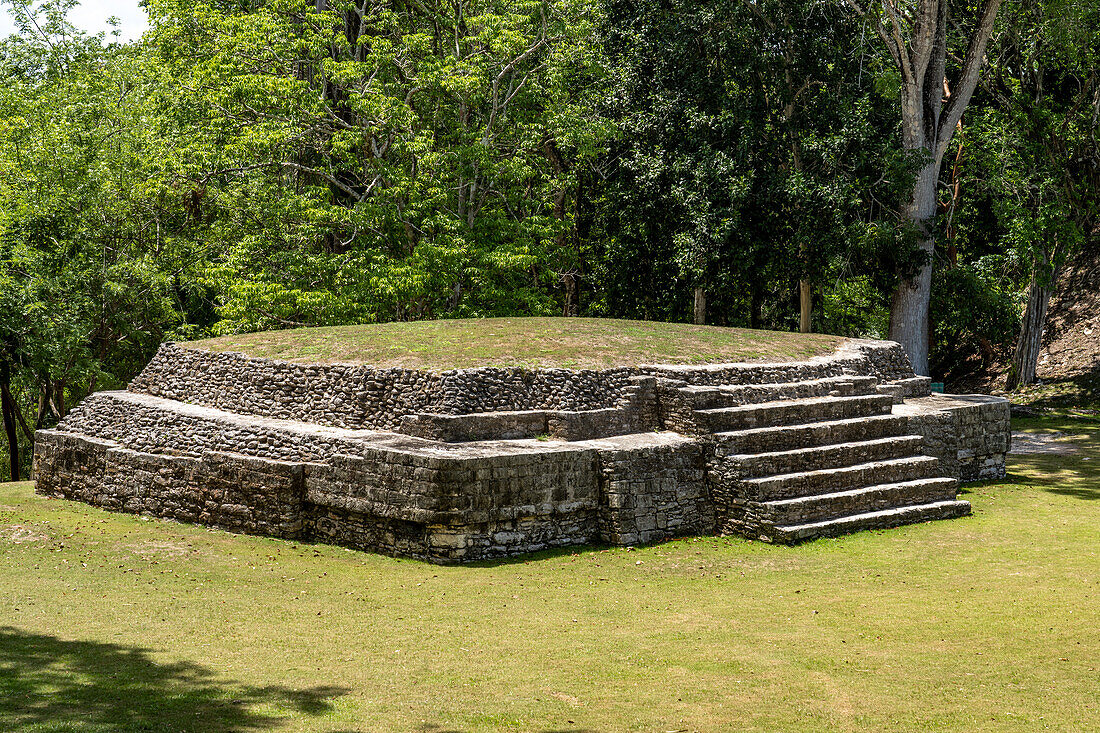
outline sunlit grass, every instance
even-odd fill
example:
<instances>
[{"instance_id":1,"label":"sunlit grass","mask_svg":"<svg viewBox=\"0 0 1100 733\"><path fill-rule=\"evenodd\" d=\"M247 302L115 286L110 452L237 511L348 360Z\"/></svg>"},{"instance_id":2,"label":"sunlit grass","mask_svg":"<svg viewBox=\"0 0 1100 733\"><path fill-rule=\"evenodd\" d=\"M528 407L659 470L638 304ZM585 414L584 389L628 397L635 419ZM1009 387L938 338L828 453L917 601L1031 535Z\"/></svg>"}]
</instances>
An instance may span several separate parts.
<instances>
[{"instance_id":1,"label":"sunlit grass","mask_svg":"<svg viewBox=\"0 0 1100 733\"><path fill-rule=\"evenodd\" d=\"M833 336L651 322L572 318L494 318L482 319L425 321L286 330L226 336L190 343L190 347L220 351L236 351L259 357L306 363L364 363L382 367L397 366L412 368L443 369L486 366L593 368L659 363L710 363L796 360L831 353L844 339Z\"/></svg>"},{"instance_id":2,"label":"sunlit grass","mask_svg":"<svg viewBox=\"0 0 1100 733\"><path fill-rule=\"evenodd\" d=\"M541 555L507 563L443 567L314 545L243 536L101 511L80 504L34 497L29 483L0 486L0 620L0 726L3 731L534 731L975 731L1094 730L1100 722L1100 423L1068 419L1023 422L1025 430L1060 431L1077 453L1013 457L1008 480L967 487L974 516L782 548L729 538L697 538L634 550L601 548Z\"/></svg>"}]
</instances>

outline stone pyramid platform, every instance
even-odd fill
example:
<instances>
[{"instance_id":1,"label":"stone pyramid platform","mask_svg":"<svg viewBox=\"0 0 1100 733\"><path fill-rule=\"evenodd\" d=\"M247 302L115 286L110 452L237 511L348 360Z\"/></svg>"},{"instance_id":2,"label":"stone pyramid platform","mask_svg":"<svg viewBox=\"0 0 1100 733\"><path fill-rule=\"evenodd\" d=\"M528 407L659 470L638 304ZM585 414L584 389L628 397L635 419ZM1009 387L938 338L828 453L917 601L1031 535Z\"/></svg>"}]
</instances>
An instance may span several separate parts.
<instances>
[{"instance_id":1,"label":"stone pyramid platform","mask_svg":"<svg viewBox=\"0 0 1100 733\"><path fill-rule=\"evenodd\" d=\"M479 368L438 372L350 365L299 365L166 344L126 391L94 393L56 427L36 434L35 471L38 492L109 508L264 535L325 542L439 562L487 560L554 547L594 544L637 545L689 534L735 533L771 542L786 543L968 514L971 506L956 496L959 481L1002 476L1009 439L1009 403L993 397L929 395L929 379L915 376L899 346L890 342L851 340L830 356L801 362L696 366L646 365L598 370Z\"/></svg>"}]
</instances>

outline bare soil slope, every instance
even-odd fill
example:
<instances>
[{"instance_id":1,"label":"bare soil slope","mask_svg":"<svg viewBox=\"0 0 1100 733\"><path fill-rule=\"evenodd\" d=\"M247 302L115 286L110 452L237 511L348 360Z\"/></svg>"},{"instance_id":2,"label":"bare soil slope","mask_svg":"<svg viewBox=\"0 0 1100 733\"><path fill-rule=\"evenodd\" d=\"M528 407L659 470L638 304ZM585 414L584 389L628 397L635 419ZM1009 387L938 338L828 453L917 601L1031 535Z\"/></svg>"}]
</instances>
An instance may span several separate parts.
<instances>
[{"instance_id":1,"label":"bare soil slope","mask_svg":"<svg viewBox=\"0 0 1100 733\"><path fill-rule=\"evenodd\" d=\"M1023 406L1066 409L1094 414L1100 407L1100 244L1079 253L1068 265L1060 278L1058 294L1052 300L1037 369L1038 383L1011 395L1013 402ZM986 389L1003 391L1007 361L986 373L988 381Z\"/></svg>"},{"instance_id":2,"label":"bare soil slope","mask_svg":"<svg viewBox=\"0 0 1100 733\"><path fill-rule=\"evenodd\" d=\"M1038 376L1045 381L1075 378L1100 369L1100 252L1090 250L1077 257L1063 275L1058 296L1052 301L1044 341L1044 347L1039 359Z\"/></svg>"}]
</instances>

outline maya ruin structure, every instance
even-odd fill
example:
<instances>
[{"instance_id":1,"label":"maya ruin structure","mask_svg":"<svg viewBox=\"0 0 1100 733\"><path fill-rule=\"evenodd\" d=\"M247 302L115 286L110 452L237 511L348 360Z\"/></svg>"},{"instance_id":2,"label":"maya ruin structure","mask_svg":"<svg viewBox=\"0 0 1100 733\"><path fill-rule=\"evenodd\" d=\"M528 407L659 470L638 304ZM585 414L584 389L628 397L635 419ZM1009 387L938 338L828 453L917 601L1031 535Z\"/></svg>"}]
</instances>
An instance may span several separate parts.
<instances>
[{"instance_id":1,"label":"maya ruin structure","mask_svg":"<svg viewBox=\"0 0 1100 733\"><path fill-rule=\"evenodd\" d=\"M931 395L929 378L915 376L898 344L851 339L830 355L797 362L694 366L644 365L594 370L484 367L443 371L281 362L166 343L127 390L94 393L53 429L37 432L34 459L37 492L116 510L283 538L318 541L438 562L485 560L556 547L593 544L638 545L686 535L730 533L781 543L969 514L970 504L957 498L958 482L1003 476L1009 441L1009 405L1000 397Z\"/></svg>"}]
</instances>

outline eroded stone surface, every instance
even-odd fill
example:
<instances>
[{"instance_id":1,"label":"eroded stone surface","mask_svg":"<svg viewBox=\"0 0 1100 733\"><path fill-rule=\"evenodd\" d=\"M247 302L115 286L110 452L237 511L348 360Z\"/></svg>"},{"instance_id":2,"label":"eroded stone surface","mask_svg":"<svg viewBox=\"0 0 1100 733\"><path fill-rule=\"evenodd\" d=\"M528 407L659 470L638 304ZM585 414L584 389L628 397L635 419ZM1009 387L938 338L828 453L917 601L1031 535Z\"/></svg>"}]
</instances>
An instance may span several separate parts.
<instances>
[{"instance_id":1,"label":"eroded stone surface","mask_svg":"<svg viewBox=\"0 0 1100 733\"><path fill-rule=\"evenodd\" d=\"M943 472L964 481L1004 478L1005 474L1005 456L1011 444L1010 405L1004 398L981 395L947 395L937 394L909 400L894 408L894 414L906 416L910 432L924 436L924 453L940 459Z\"/></svg>"},{"instance_id":2,"label":"eroded stone surface","mask_svg":"<svg viewBox=\"0 0 1100 733\"><path fill-rule=\"evenodd\" d=\"M927 396L928 380L914 376L899 346L886 342L851 341L831 357L793 363L690 366L660 365L604 370L469 369L438 373L341 365L308 366L196 351L167 343L127 391L98 393L88 398L56 427L36 435L35 468L38 492L125 511L286 538L311 539L440 562L491 559L548 548L597 543L632 545L718 530L782 542L964 513L969 505L955 501L955 479L987 478L1002 470L1008 443L1007 403L992 398Z\"/></svg>"}]
</instances>

